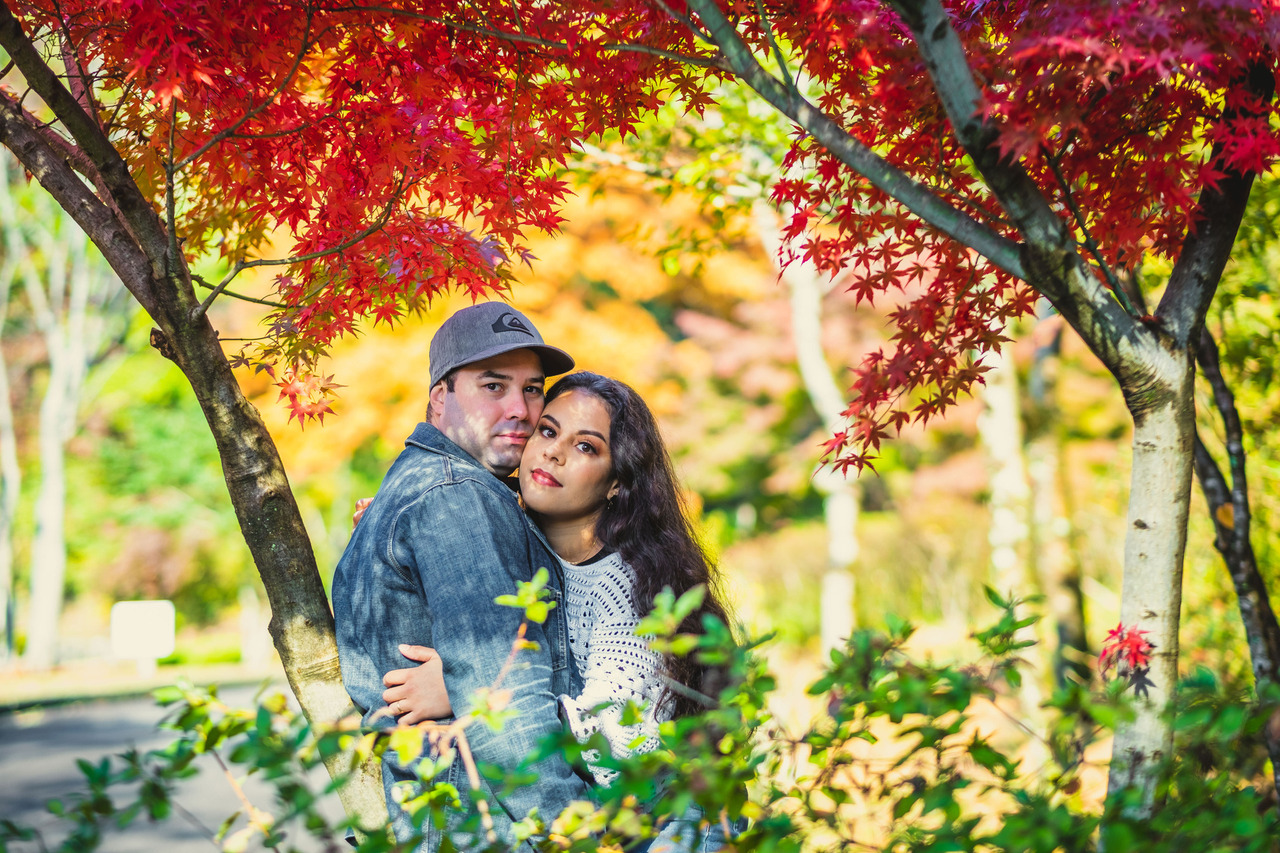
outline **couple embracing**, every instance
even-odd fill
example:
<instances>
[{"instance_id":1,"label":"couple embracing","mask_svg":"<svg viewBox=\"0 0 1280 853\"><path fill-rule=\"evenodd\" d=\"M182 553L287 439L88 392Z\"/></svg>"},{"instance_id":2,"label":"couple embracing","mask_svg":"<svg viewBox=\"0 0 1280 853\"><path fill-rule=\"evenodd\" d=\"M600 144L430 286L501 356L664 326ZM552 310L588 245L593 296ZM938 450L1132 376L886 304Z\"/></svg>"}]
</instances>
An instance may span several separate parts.
<instances>
[{"instance_id":1,"label":"couple embracing","mask_svg":"<svg viewBox=\"0 0 1280 853\"><path fill-rule=\"evenodd\" d=\"M575 363L563 350L547 345L528 318L502 302L468 306L447 319L430 343L430 405L360 519L334 575L333 600L344 683L371 727L466 715L476 692L495 683L518 633L522 612L493 602L546 567L555 606L544 624L529 623L525 638L534 642L502 682L518 715L496 732L482 725L467 731L475 759L511 771L546 737L568 727L580 741L601 731L617 757L657 748L660 722L700 710L687 694L714 691L717 674L690 659L659 656L633 630L664 586L678 594L703 583L708 595L689 623L700 626L703 613L725 619L706 557L693 536L656 422L643 400L624 383L588 372L568 374L545 391L547 377L569 372ZM488 793L499 834L510 843L511 824L535 809L548 822L573 800L588 798L589 784L608 786L614 772L592 764L590 782L577 775L561 755L552 755L534 765L537 783ZM649 852L713 850L724 842L716 821L694 813L666 825ZM419 777L388 751L382 763L393 830L400 841L415 836L413 824L398 805ZM466 797L466 774L457 758L442 777ZM419 850L435 853L442 841L441 829L428 825ZM646 709L639 723L623 715L629 701ZM518 494L505 479L519 469ZM693 691L671 690L672 681Z\"/></svg>"}]
</instances>

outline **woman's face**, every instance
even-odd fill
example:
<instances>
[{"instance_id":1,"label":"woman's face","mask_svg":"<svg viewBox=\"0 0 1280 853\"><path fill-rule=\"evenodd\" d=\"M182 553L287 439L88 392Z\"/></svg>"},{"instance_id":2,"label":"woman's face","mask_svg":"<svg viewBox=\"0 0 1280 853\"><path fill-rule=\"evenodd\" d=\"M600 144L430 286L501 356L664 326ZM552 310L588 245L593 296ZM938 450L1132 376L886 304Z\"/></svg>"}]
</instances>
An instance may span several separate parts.
<instances>
[{"instance_id":1,"label":"woman's face","mask_svg":"<svg viewBox=\"0 0 1280 853\"><path fill-rule=\"evenodd\" d=\"M587 518L599 512L607 500L617 492L616 483L611 476L610 421L608 410L597 397L576 389L563 393L546 406L524 450L519 470L521 493L527 509L549 520L569 521Z\"/></svg>"}]
</instances>

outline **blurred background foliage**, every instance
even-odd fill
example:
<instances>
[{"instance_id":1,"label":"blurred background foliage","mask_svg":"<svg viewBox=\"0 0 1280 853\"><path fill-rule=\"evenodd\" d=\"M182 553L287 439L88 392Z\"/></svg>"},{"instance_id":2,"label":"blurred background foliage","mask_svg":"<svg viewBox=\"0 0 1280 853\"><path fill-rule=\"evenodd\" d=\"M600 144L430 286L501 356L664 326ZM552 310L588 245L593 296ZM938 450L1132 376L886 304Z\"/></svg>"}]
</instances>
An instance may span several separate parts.
<instances>
[{"instance_id":1,"label":"blurred background foliage","mask_svg":"<svg viewBox=\"0 0 1280 853\"><path fill-rule=\"evenodd\" d=\"M755 631L778 631L777 655L796 660L817 659L828 533L814 473L827 432L799 372L789 297L759 219L759 202L786 143L787 132L729 100L712 116L659 120L625 156L607 139L575 166L579 192L567 205L564 233L533 241L534 266L520 269L510 300L534 319L546 339L574 353L580 368L606 373L634 385L655 410L739 617ZM1017 595L1053 594L1059 581L1038 570L1054 547L1073 578L1093 648L1117 621L1130 439L1122 402L1097 361L1069 331L1058 338L1050 317L1009 330L1021 442L983 451L982 397L963 401L942 422L906 430L856 483L858 540L851 607L857 624L879 628L890 612L926 626L915 639L945 660L982 600L981 584L993 582L992 458L1024 455L1036 440L1053 447L1049 515L1039 522L1022 506L1012 547L1027 580ZM146 319L134 315L122 347L92 368L67 451L66 595L59 650L63 662L102 653L108 607L116 600L160 597L174 600L183 632L178 658L235 659L242 608L259 585L229 506L211 436L179 372L148 347ZM347 540L354 500L372 493L425 408L429 340L441 320L468 301L456 296L393 328L369 326L335 346L326 370L344 387L324 425L291 425L267 376L246 371L240 375L279 444L323 571L330 572ZM1280 183L1262 180L1210 321L1245 422L1255 515L1254 546L1274 591L1280 505L1276 307L1271 294L1279 260ZM1213 529L1196 494L1186 561L1183 636L1185 666L1206 665L1227 682L1248 682L1249 665L1231 584L1212 545ZM38 398L48 374L48 353L23 322L22 294L14 289L2 336L22 470L38 471ZM829 368L841 387L846 368L886 342L892 301L859 307L837 282L822 298L821 342ZM12 532L18 649L27 630L21 606L30 587L36 477L25 476ZM260 306L223 299L210 316L229 341L257 335ZM1220 433L1205 390L1201 432L1209 443ZM268 281L249 279L238 289L264 295ZM1042 638L1052 650L1052 620L1044 621Z\"/></svg>"}]
</instances>

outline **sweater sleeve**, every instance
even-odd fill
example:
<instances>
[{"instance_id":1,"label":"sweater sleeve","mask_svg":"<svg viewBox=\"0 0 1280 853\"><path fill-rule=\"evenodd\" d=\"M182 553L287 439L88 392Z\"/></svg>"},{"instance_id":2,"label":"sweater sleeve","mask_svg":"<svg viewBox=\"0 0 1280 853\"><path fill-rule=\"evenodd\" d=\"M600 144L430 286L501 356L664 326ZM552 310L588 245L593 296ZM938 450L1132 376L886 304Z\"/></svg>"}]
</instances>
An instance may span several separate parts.
<instances>
[{"instance_id":1,"label":"sweater sleeve","mask_svg":"<svg viewBox=\"0 0 1280 853\"><path fill-rule=\"evenodd\" d=\"M565 716L576 738L583 742L597 731L604 733L614 757L621 758L650 751L658 746L657 732L659 720L658 700L662 692L658 676L661 658L650 649L646 640L634 635L639 619L632 597L634 577L629 567L618 565L601 574L592 588L594 620L590 626L582 695L575 697L561 696ZM641 722L625 726L621 721L628 701L644 708ZM608 786L618 774L614 771L592 764L591 769L598 784Z\"/></svg>"}]
</instances>

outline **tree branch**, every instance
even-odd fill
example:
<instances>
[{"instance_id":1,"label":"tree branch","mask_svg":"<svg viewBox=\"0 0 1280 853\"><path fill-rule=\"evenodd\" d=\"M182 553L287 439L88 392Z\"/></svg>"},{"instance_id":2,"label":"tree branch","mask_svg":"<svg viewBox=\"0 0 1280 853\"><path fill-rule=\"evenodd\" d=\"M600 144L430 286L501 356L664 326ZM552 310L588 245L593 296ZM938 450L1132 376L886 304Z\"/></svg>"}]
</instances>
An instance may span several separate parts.
<instances>
[{"instance_id":1,"label":"tree branch","mask_svg":"<svg viewBox=\"0 0 1280 853\"><path fill-rule=\"evenodd\" d=\"M150 259L142 252L124 223L77 177L68 160L51 146L43 127L32 125L14 97L0 93L0 143L9 148L23 165L90 237L141 305L154 315L156 303Z\"/></svg>"},{"instance_id":2,"label":"tree branch","mask_svg":"<svg viewBox=\"0 0 1280 853\"><path fill-rule=\"evenodd\" d=\"M228 290L224 285L218 294L244 301L280 309L289 308L286 304L249 296ZM199 286L208 290L213 290L216 286L211 284L201 276L193 274L192 277L193 282ZM220 340L231 340L226 338L220 338Z\"/></svg>"},{"instance_id":3,"label":"tree branch","mask_svg":"<svg viewBox=\"0 0 1280 853\"><path fill-rule=\"evenodd\" d=\"M290 265L316 259L344 251L360 242L385 226L397 202L407 187L404 175L398 184L377 220L360 232L342 243L332 247L301 255L278 259L262 259L238 262L227 275L192 312L192 320L197 319L205 314L212 303L239 273L247 269L265 266ZM323 285L307 297L306 301L323 289Z\"/></svg>"},{"instance_id":4,"label":"tree branch","mask_svg":"<svg viewBox=\"0 0 1280 853\"><path fill-rule=\"evenodd\" d=\"M1241 618L1246 631L1256 688L1260 694L1266 685L1275 685L1280 677L1280 628L1251 543L1251 510L1249 504L1243 430L1233 393L1222 374L1217 345L1208 329L1202 325L1197 346L1197 363L1202 376L1210 383L1215 406L1222 420L1231 480L1229 484L1197 433L1195 438L1193 464L1216 532L1215 546L1222 556L1236 591ZM1273 782L1280 791L1280 730L1268 726L1264 736L1273 765Z\"/></svg>"},{"instance_id":5,"label":"tree branch","mask_svg":"<svg viewBox=\"0 0 1280 853\"><path fill-rule=\"evenodd\" d=\"M328 12L377 12L398 15L435 24L457 30L513 43L529 44L555 50L569 50L568 44L519 33L514 33L391 7L354 5L325 7ZM722 68L717 59L677 53L645 45L626 43L605 43L600 45L601 50L613 52L632 52L656 56L685 64L708 68Z\"/></svg>"},{"instance_id":6,"label":"tree branch","mask_svg":"<svg viewBox=\"0 0 1280 853\"><path fill-rule=\"evenodd\" d=\"M1083 213L1076 202L1069 183L1062 172L1058 158L1051 155L1046 150L1045 158L1063 193L1064 199L1084 239L1084 246L1094 258L1105 278L1113 294L1128 313L1132 316L1137 316L1137 311L1129 299L1124 288L1114 272L1104 259L1097 243L1090 231Z\"/></svg>"},{"instance_id":7,"label":"tree branch","mask_svg":"<svg viewBox=\"0 0 1280 853\"><path fill-rule=\"evenodd\" d=\"M179 171L189 165L217 144L234 135L237 130L272 104L295 77L309 48L309 44L313 13L312 7L308 7L301 44L293 65L271 94L258 105L252 108L228 127L216 133L195 151L174 165L174 171Z\"/></svg>"},{"instance_id":8,"label":"tree branch","mask_svg":"<svg viewBox=\"0 0 1280 853\"><path fill-rule=\"evenodd\" d=\"M887 0L908 25L957 138L1023 238L1024 279L1049 300L1122 384L1145 381L1132 376L1135 350L1150 352L1159 345L1155 337L1124 310L1076 251L1075 242L1034 181L1020 166L1002 156L996 144L999 129L983 119L980 109L982 98L960 40L940 0Z\"/></svg>"},{"instance_id":9,"label":"tree branch","mask_svg":"<svg viewBox=\"0 0 1280 853\"><path fill-rule=\"evenodd\" d=\"M697 12L713 41L723 52L731 69L766 101L806 130L833 155L932 227L973 249L1000 269L1020 279L1028 279L1018 245L940 198L927 187L918 183L850 135L847 131L808 100L792 92L764 69L713 0L689 0L689 8Z\"/></svg>"},{"instance_id":10,"label":"tree branch","mask_svg":"<svg viewBox=\"0 0 1280 853\"><path fill-rule=\"evenodd\" d=\"M794 96L799 96L800 94L796 80L789 72L785 57L777 40L763 5L763 0L756 0L757 14L768 43L775 57L783 83L789 92Z\"/></svg>"},{"instance_id":11,"label":"tree branch","mask_svg":"<svg viewBox=\"0 0 1280 853\"><path fill-rule=\"evenodd\" d=\"M1199 216L1186 238L1156 313L1163 325L1181 345L1194 347L1206 313L1215 293L1239 229L1254 178L1254 173L1241 173L1225 166L1220 145L1215 145L1212 157L1213 164L1227 174L1217 186L1207 186L1201 191L1198 203ZM1248 68L1247 78L1239 81L1236 85L1262 101L1270 101L1274 94L1274 77L1270 69L1259 62ZM1235 117L1234 110L1224 110L1221 122L1226 123Z\"/></svg>"},{"instance_id":12,"label":"tree branch","mask_svg":"<svg viewBox=\"0 0 1280 853\"><path fill-rule=\"evenodd\" d=\"M167 237L158 215L133 180L126 163L94 118L88 114L44 60L7 5L0 4L0 47L6 51L30 86L51 110L99 173L105 189L118 206L122 217L143 248L160 249L167 246ZM163 270L158 258L154 258L153 274L147 278L163 277Z\"/></svg>"}]
</instances>

